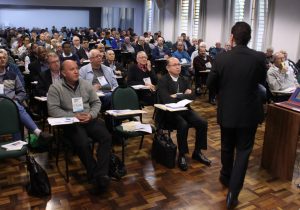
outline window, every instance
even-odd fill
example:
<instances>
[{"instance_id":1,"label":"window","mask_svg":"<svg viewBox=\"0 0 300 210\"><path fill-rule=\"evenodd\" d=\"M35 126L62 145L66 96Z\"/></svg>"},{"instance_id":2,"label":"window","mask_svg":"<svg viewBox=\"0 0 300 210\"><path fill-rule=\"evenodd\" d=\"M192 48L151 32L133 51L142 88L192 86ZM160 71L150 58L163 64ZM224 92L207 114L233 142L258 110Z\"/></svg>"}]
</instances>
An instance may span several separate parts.
<instances>
[{"instance_id":1,"label":"window","mask_svg":"<svg viewBox=\"0 0 300 210\"><path fill-rule=\"evenodd\" d=\"M256 18L257 20L256 29L255 40L255 44L254 48L257 50L262 50L264 37L265 33L265 23L267 22L266 20L268 8L268 1L266 0L258 0L259 4L257 4L257 14Z\"/></svg>"},{"instance_id":2,"label":"window","mask_svg":"<svg viewBox=\"0 0 300 210\"><path fill-rule=\"evenodd\" d=\"M234 23L241 21L245 20L244 19L244 14L245 4L245 0L236 0L234 3Z\"/></svg>"},{"instance_id":3,"label":"window","mask_svg":"<svg viewBox=\"0 0 300 210\"><path fill-rule=\"evenodd\" d=\"M180 16L180 33L188 33L188 29L189 15L189 0L181 0L181 2L180 9L181 7Z\"/></svg>"},{"instance_id":4,"label":"window","mask_svg":"<svg viewBox=\"0 0 300 210\"><path fill-rule=\"evenodd\" d=\"M145 26L144 31L152 31L153 15L153 1L151 0L146 0L145 3Z\"/></svg>"},{"instance_id":5,"label":"window","mask_svg":"<svg viewBox=\"0 0 300 210\"><path fill-rule=\"evenodd\" d=\"M247 2L244 1L246 0L235 0L234 3L233 17L234 23L240 21L244 21L248 20L252 23L250 23L252 30L252 38L249 43L248 46L254 49L258 50L262 50L264 41L265 33L265 26L267 21L268 1L269 0L247 0ZM246 11L250 11L250 13L248 14L244 12ZM244 3L248 3L247 5Z\"/></svg>"},{"instance_id":6,"label":"window","mask_svg":"<svg viewBox=\"0 0 300 210\"><path fill-rule=\"evenodd\" d=\"M179 15L180 13L179 20L179 29L178 34L185 33L192 36L192 38L198 38L199 33L200 13L200 1L202 0L182 0L180 1L179 10Z\"/></svg>"}]
</instances>

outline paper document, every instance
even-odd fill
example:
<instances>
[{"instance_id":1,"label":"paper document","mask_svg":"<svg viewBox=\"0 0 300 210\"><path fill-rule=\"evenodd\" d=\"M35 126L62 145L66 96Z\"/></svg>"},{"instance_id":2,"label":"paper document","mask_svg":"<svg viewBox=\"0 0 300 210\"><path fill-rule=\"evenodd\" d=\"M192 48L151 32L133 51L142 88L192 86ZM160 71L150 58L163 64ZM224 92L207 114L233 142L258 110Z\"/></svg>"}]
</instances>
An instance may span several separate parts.
<instances>
[{"instance_id":1,"label":"paper document","mask_svg":"<svg viewBox=\"0 0 300 210\"><path fill-rule=\"evenodd\" d=\"M192 102L192 100L191 100L186 99L182 100L176 103L172 103L166 104L166 107L169 107L174 109L178 108L182 108L186 106L188 104Z\"/></svg>"},{"instance_id":2,"label":"paper document","mask_svg":"<svg viewBox=\"0 0 300 210\"><path fill-rule=\"evenodd\" d=\"M144 124L138 121L128 121L130 122L122 123L121 125L123 128L123 130L128 131L140 131L150 133L152 133L152 129L150 124Z\"/></svg>"},{"instance_id":3,"label":"paper document","mask_svg":"<svg viewBox=\"0 0 300 210\"><path fill-rule=\"evenodd\" d=\"M41 96L42 97L35 96L34 98L39 101L47 101L47 97Z\"/></svg>"},{"instance_id":4,"label":"paper document","mask_svg":"<svg viewBox=\"0 0 300 210\"><path fill-rule=\"evenodd\" d=\"M52 126L59 125L63 125L72 124L80 121L75 117L68 117L56 118L52 118L50 117L47 119L49 124Z\"/></svg>"},{"instance_id":5,"label":"paper document","mask_svg":"<svg viewBox=\"0 0 300 210\"><path fill-rule=\"evenodd\" d=\"M140 110L134 110L126 109L124 110L109 110L105 111L110 115L115 116L133 115L138 114L148 113L146 111Z\"/></svg>"},{"instance_id":6,"label":"paper document","mask_svg":"<svg viewBox=\"0 0 300 210\"><path fill-rule=\"evenodd\" d=\"M154 108L155 107L162 110L167 111L173 112L180 111L184 111L189 109L187 107L177 108L174 109L174 108L167 107L165 104L154 104Z\"/></svg>"},{"instance_id":7,"label":"paper document","mask_svg":"<svg viewBox=\"0 0 300 210\"><path fill-rule=\"evenodd\" d=\"M135 85L131 86L131 87L137 90L142 89L150 89L150 87L145 85Z\"/></svg>"},{"instance_id":8,"label":"paper document","mask_svg":"<svg viewBox=\"0 0 300 210\"><path fill-rule=\"evenodd\" d=\"M27 144L27 142L21 140L17 140L19 141L15 141L7 144L2 145L1 147L7 150L7 151L20 150L21 150L23 146Z\"/></svg>"}]
</instances>

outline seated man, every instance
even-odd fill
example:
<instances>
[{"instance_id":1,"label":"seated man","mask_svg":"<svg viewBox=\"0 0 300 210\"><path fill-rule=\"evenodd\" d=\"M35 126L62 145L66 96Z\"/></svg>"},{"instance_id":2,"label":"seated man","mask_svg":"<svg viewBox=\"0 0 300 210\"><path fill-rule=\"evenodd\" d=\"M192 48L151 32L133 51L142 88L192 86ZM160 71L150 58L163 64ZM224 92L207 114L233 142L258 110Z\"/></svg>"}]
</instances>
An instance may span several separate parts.
<instances>
[{"instance_id":1,"label":"seated man","mask_svg":"<svg viewBox=\"0 0 300 210\"><path fill-rule=\"evenodd\" d=\"M295 88L299 85L296 79L296 77L293 71L288 68L285 63L285 59L283 54L279 52L278 52L274 54L274 63L269 69L267 72L267 81L269 88L271 92L277 91L281 91L290 88ZM284 95L276 97L276 102L288 100L289 96L290 95Z\"/></svg>"},{"instance_id":2,"label":"seated man","mask_svg":"<svg viewBox=\"0 0 300 210\"><path fill-rule=\"evenodd\" d=\"M134 64L129 67L128 72L127 84L130 86L137 85L145 85L149 87L150 91L148 90L142 90L138 91L138 93L139 99L143 106L144 105L153 105L155 100L155 94L153 94L155 91L155 86L157 83L157 77L154 71L151 67L151 62L146 58L148 58L145 52L141 51L137 53L137 64Z\"/></svg>"},{"instance_id":3,"label":"seated man","mask_svg":"<svg viewBox=\"0 0 300 210\"><path fill-rule=\"evenodd\" d=\"M98 190L106 190L110 180L108 176L109 159L111 147L111 137L104 124L103 121L97 119L97 117L101 107L101 103L94 90L91 84L85 80L79 79L79 71L76 62L71 60L65 60L62 65L62 72L64 78L58 82L50 86L47 103L48 103L48 112L51 117L75 117L79 119L80 123L63 126L64 134L71 142L76 152L87 171L88 179L100 189ZM100 144L97 150L97 161L94 158L89 138Z\"/></svg>"},{"instance_id":4,"label":"seated man","mask_svg":"<svg viewBox=\"0 0 300 210\"><path fill-rule=\"evenodd\" d=\"M60 60L62 64L65 60L72 60L76 62L78 66L79 64L80 66L80 61L78 56L77 54L73 54L71 51L71 43L68 41L67 41L63 43L62 46L63 53L60 56Z\"/></svg>"},{"instance_id":5,"label":"seated man","mask_svg":"<svg viewBox=\"0 0 300 210\"><path fill-rule=\"evenodd\" d=\"M177 49L172 55L172 56L177 58L180 62L182 64L189 64L191 63L191 59L188 53L184 50L184 46L183 42L179 41L177 43ZM187 66L182 66L182 70L181 74L184 76L189 76L189 67Z\"/></svg>"},{"instance_id":6,"label":"seated man","mask_svg":"<svg viewBox=\"0 0 300 210\"><path fill-rule=\"evenodd\" d=\"M159 112L157 117L169 125L177 129L177 141L179 153L178 160L178 165L181 170L186 171L188 167L185 155L188 151L188 145L187 140L188 134L188 130L190 126L194 127L196 130L195 148L193 153L192 158L208 166L211 166L211 161L206 158L201 152L201 149L207 149L207 121L200 117L197 113L190 109L185 111L169 112ZM167 69L169 74L164 75L161 79L158 84L158 94L159 102L164 104L169 103L175 103L183 99L194 99L189 82L185 78L180 75L181 67L178 59L173 57L172 57L167 60Z\"/></svg>"},{"instance_id":7,"label":"seated man","mask_svg":"<svg viewBox=\"0 0 300 210\"><path fill-rule=\"evenodd\" d=\"M28 67L28 68L30 72L30 77L31 81L37 81L39 76L39 73L45 71L49 68L47 62L47 53L46 49L42 46L39 46L37 49L37 59L29 64Z\"/></svg>"},{"instance_id":8,"label":"seated man","mask_svg":"<svg viewBox=\"0 0 300 210\"><path fill-rule=\"evenodd\" d=\"M119 63L116 61L115 60L115 54L113 50L107 50L105 55L106 59L103 63L105 66L110 67L113 71L115 76L119 76L123 77L119 79L117 77L117 80L118 84L120 85L125 83L125 78L127 74L121 63Z\"/></svg>"},{"instance_id":9,"label":"seated man","mask_svg":"<svg viewBox=\"0 0 300 210\"><path fill-rule=\"evenodd\" d=\"M164 38L162 37L158 37L157 40L157 46L155 46L155 47L152 51L152 57L154 60L157 59L165 58L166 59L171 55L170 50L165 46L164 45Z\"/></svg>"},{"instance_id":10,"label":"seated man","mask_svg":"<svg viewBox=\"0 0 300 210\"><path fill-rule=\"evenodd\" d=\"M111 104L111 91L115 89L118 85L117 81L115 77L112 69L102 64L103 53L96 49L94 49L90 51L90 63L80 68L79 74L81 79L88 80L93 86L96 91L101 91L105 92L105 96L100 98L103 105L102 110L106 110L110 108Z\"/></svg>"},{"instance_id":11,"label":"seated man","mask_svg":"<svg viewBox=\"0 0 300 210\"><path fill-rule=\"evenodd\" d=\"M195 70L195 81L196 93L200 93L200 88L201 86L206 84L208 73L206 74L201 73L201 71L203 71L211 69L212 65L212 58L208 55L206 53L206 49L202 47L201 47L197 50L199 51L198 56L195 57L193 61L193 66ZM213 90L209 90L209 103L215 105L215 94ZM199 90L196 89L199 88Z\"/></svg>"},{"instance_id":12,"label":"seated man","mask_svg":"<svg viewBox=\"0 0 300 210\"><path fill-rule=\"evenodd\" d=\"M52 137L48 134L40 130L21 104L21 102L25 99L26 95L24 88L19 78L15 72L8 70L9 66L7 66L8 58L7 52L3 49L0 49L0 95L5 95L5 96L14 100L19 110L20 119L22 123L29 131L34 133L38 138L38 141L50 141ZM13 136L14 139L17 140L21 139L21 134L18 133Z\"/></svg>"},{"instance_id":13,"label":"seated man","mask_svg":"<svg viewBox=\"0 0 300 210\"><path fill-rule=\"evenodd\" d=\"M49 52L47 56L47 60L49 67L49 69L45 71L40 73L38 80L37 89L36 91L38 96L47 96L48 91L51 84L58 82L61 78L60 69L60 62L59 58L57 54L53 52Z\"/></svg>"}]
</instances>

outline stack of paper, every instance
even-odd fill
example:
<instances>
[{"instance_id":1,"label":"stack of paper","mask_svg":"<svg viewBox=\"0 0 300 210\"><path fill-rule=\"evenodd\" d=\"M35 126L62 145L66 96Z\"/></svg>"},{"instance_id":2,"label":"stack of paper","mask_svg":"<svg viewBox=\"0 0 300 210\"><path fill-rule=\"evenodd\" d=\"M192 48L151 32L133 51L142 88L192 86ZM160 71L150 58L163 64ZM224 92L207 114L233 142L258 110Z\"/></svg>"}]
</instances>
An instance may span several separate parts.
<instances>
[{"instance_id":1,"label":"stack of paper","mask_svg":"<svg viewBox=\"0 0 300 210\"><path fill-rule=\"evenodd\" d=\"M150 89L150 87L145 85L132 85L131 87L134 89L138 90L141 89Z\"/></svg>"},{"instance_id":2,"label":"stack of paper","mask_svg":"<svg viewBox=\"0 0 300 210\"><path fill-rule=\"evenodd\" d=\"M50 117L46 120L48 120L48 122L51 126L60 125L72 124L80 121L75 117L68 117L56 118L52 118Z\"/></svg>"},{"instance_id":3,"label":"stack of paper","mask_svg":"<svg viewBox=\"0 0 300 210\"><path fill-rule=\"evenodd\" d=\"M27 142L19 140L17 141L16 141L6 144L2 145L1 147L7 150L8 151L21 150L23 146L27 144Z\"/></svg>"},{"instance_id":4,"label":"stack of paper","mask_svg":"<svg viewBox=\"0 0 300 210\"><path fill-rule=\"evenodd\" d=\"M167 108L168 107L173 109L177 109L185 107L186 105L192 102L192 100L185 99L183 100L182 100L176 103L173 103L165 104Z\"/></svg>"},{"instance_id":5,"label":"stack of paper","mask_svg":"<svg viewBox=\"0 0 300 210\"><path fill-rule=\"evenodd\" d=\"M146 113L146 111L140 110L135 110L125 109L123 110L107 110L106 112L110 115L115 116L119 116L134 115Z\"/></svg>"},{"instance_id":6,"label":"stack of paper","mask_svg":"<svg viewBox=\"0 0 300 210\"><path fill-rule=\"evenodd\" d=\"M122 123L121 125L123 128L123 130L128 131L141 131L149 133L152 133L152 129L150 124L144 124L138 121L128 121L130 122Z\"/></svg>"}]
</instances>

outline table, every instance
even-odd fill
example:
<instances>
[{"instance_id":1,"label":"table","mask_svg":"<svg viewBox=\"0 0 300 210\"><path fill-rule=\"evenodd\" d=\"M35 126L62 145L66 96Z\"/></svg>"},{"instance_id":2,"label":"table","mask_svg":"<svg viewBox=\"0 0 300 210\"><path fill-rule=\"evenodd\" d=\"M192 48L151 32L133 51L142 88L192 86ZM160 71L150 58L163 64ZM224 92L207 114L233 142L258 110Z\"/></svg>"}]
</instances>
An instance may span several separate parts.
<instances>
[{"instance_id":1,"label":"table","mask_svg":"<svg viewBox=\"0 0 300 210\"><path fill-rule=\"evenodd\" d=\"M279 178L288 180L292 180L296 155L297 145L299 137L300 129L300 113L281 107L272 104L268 106L266 123L265 128L265 132L261 164L263 168L267 169L272 176Z\"/></svg>"}]
</instances>

